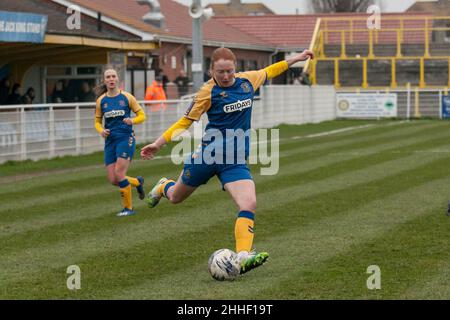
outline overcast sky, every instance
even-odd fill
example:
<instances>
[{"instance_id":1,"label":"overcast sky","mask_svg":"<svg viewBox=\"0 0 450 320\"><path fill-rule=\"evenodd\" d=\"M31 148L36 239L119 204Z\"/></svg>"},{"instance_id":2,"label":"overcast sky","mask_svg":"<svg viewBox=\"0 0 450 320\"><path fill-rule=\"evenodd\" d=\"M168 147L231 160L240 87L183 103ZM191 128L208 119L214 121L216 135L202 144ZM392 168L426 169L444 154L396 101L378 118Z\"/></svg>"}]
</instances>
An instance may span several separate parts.
<instances>
[{"instance_id":1,"label":"overcast sky","mask_svg":"<svg viewBox=\"0 0 450 320\"><path fill-rule=\"evenodd\" d=\"M299 13L308 13L305 4L309 1L305 0L240 0L244 3L263 3L277 14L295 14L297 8L299 11ZM383 12L401 12L408 8L416 0L382 0ZM202 0L202 5L206 6L207 4L212 3L228 3L230 0ZM190 4L192 0L175 0L186 5Z\"/></svg>"}]
</instances>

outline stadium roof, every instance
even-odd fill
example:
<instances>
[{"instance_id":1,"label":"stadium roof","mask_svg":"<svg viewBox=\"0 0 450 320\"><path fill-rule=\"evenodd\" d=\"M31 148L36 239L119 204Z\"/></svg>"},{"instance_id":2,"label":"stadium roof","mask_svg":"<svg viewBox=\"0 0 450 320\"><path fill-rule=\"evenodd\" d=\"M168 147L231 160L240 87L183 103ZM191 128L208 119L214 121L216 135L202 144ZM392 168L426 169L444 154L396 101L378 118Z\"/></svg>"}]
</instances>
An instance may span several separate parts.
<instances>
[{"instance_id":1,"label":"stadium roof","mask_svg":"<svg viewBox=\"0 0 450 320\"><path fill-rule=\"evenodd\" d=\"M137 0L20 0L2 0L2 7L9 8L6 10L44 13L49 16L48 33L61 33L75 35L88 35L92 37L118 39L128 41L158 41L190 44L192 36L192 19L189 15L187 7L173 0L159 0L161 11L165 18L162 29L143 21L143 17L151 10L149 6L139 4ZM214 46L228 46L228 47L272 52L276 50L285 51L297 51L309 46L313 33L317 18L341 18L340 23L348 23L348 17L368 17L363 13L346 13L338 14L293 15L236 16L224 17L215 17L203 23L203 40L205 45ZM83 25L81 30L68 31L65 25L67 17L65 8L73 4L80 5L83 15ZM416 12L397 14L383 14L383 17L403 17L417 14ZM97 16L101 12L102 28L99 32Z\"/></svg>"},{"instance_id":2,"label":"stadium roof","mask_svg":"<svg viewBox=\"0 0 450 320\"><path fill-rule=\"evenodd\" d=\"M214 19L239 29L253 36L263 40L269 45L277 48L280 50L296 50L309 47L313 34L315 25L318 18L342 18L328 25L342 28L342 25L348 24L349 18L361 18L362 25L366 28L366 18L369 14L361 13L333 13L331 14L293 15L246 16L230 17L216 17ZM387 13L382 16L393 20L382 20L383 25L390 26L396 25L400 18L416 15L418 13L397 13L391 14ZM426 17L430 14L422 14Z\"/></svg>"},{"instance_id":3,"label":"stadium roof","mask_svg":"<svg viewBox=\"0 0 450 320\"><path fill-rule=\"evenodd\" d=\"M409 12L413 13L422 12L427 12L432 13L436 15L442 16L446 16L450 15L450 2L447 0L439 0L434 1L417 1L406 11Z\"/></svg>"},{"instance_id":4,"label":"stadium roof","mask_svg":"<svg viewBox=\"0 0 450 320\"><path fill-rule=\"evenodd\" d=\"M150 11L148 6L141 5L135 0L128 1L118 0L71 0L70 2L92 10L99 11L104 15L146 32L155 34L162 41L182 43L191 43L192 33L192 19L189 15L188 11L188 7L171 0L159 0L161 11L165 18L164 26L160 29L144 22L141 18ZM246 49L254 49L268 51L273 51L274 48L264 40L249 34L242 30L220 21L216 19L211 19L203 23L203 40L206 45L219 46L224 45Z\"/></svg>"}]
</instances>

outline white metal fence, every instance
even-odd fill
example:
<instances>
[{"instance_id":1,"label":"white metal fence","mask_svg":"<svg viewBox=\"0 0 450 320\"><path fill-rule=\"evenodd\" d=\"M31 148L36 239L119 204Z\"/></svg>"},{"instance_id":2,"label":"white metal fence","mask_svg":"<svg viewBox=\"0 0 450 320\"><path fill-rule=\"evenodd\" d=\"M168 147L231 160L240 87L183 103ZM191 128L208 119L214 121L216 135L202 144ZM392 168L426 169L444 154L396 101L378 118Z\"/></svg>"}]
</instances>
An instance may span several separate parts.
<instances>
[{"instance_id":1,"label":"white metal fence","mask_svg":"<svg viewBox=\"0 0 450 320\"><path fill-rule=\"evenodd\" d=\"M76 103L72 104L15 105L7 106L0 106L0 164L10 160L34 160L59 156L85 154L97 151L103 150L104 142L94 128L95 103ZM292 124L314 123L335 118L335 89L331 86L267 86L262 88L260 98L254 101L252 120L252 128L267 128L276 126L283 123ZM133 126L138 143L150 142L159 136L173 123L183 115L192 100L168 100L164 111L151 112L150 107L154 102L139 101L144 108L148 119L142 124ZM203 117L201 121L207 121L207 117Z\"/></svg>"}]
</instances>

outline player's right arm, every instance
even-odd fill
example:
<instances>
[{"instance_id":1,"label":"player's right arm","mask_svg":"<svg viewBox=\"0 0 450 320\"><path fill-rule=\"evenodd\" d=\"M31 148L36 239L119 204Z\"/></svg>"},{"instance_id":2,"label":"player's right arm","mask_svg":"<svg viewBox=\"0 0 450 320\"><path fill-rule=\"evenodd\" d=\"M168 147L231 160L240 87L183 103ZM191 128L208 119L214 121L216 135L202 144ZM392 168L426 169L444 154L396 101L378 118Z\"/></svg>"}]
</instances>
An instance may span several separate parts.
<instances>
[{"instance_id":1,"label":"player's right arm","mask_svg":"<svg viewBox=\"0 0 450 320\"><path fill-rule=\"evenodd\" d=\"M152 159L162 146L173 140L174 138L182 133L190 127L194 121L198 121L203 113L207 112L211 106L211 93L214 82L208 82L200 89L196 96L183 117L182 117L168 129L157 139L152 143L143 147L141 150L141 157L145 159Z\"/></svg>"},{"instance_id":2,"label":"player's right arm","mask_svg":"<svg viewBox=\"0 0 450 320\"><path fill-rule=\"evenodd\" d=\"M110 130L108 129L104 129L102 125L103 114L101 110L101 101L104 95L102 95L102 96L98 98L96 102L95 121L95 128L100 135L104 138L105 138L110 134Z\"/></svg>"},{"instance_id":3,"label":"player's right arm","mask_svg":"<svg viewBox=\"0 0 450 320\"><path fill-rule=\"evenodd\" d=\"M168 129L158 138L152 143L147 145L142 148L140 153L142 158L148 160L152 159L162 146L163 146L172 140L174 137L179 135L190 127L193 122L193 120L188 119L184 116L181 118Z\"/></svg>"}]
</instances>

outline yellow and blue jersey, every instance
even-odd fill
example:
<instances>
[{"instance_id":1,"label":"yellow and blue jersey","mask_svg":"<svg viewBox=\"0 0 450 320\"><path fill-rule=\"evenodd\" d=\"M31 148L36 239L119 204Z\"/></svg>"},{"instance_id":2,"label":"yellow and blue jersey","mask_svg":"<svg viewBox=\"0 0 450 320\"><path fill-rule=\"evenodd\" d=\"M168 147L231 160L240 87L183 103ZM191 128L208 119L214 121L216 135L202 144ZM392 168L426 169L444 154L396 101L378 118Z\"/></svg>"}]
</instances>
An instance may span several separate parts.
<instances>
[{"instance_id":1,"label":"yellow and blue jersey","mask_svg":"<svg viewBox=\"0 0 450 320\"><path fill-rule=\"evenodd\" d=\"M233 85L229 87L221 87L216 83L214 79L210 79L199 91L193 102L185 114L186 118L196 121L200 119L201 115L206 112L208 117L209 122L206 127L202 143L205 146L212 143L211 135L215 136L214 132L219 130L224 138L224 147L227 143L231 142L236 152L238 147L233 141L227 141L227 130L232 130L235 132L240 129L247 134L245 141L245 157L248 157L249 151L249 141L248 134L251 127L251 116L254 96L259 87L264 84L267 78L267 72L263 69L262 70L239 73L235 74L235 81ZM226 154L226 146L222 151Z\"/></svg>"},{"instance_id":2,"label":"yellow and blue jersey","mask_svg":"<svg viewBox=\"0 0 450 320\"><path fill-rule=\"evenodd\" d=\"M130 118L132 112L137 113L142 109L136 100L134 96L124 91L120 91L120 93L113 97L108 96L106 93L102 95L97 99L95 117L101 119L103 116L105 120L104 124L104 128L110 130L110 136L107 138L113 140L117 138L127 137L132 134L132 125L128 125L122 121L126 118Z\"/></svg>"}]
</instances>

